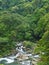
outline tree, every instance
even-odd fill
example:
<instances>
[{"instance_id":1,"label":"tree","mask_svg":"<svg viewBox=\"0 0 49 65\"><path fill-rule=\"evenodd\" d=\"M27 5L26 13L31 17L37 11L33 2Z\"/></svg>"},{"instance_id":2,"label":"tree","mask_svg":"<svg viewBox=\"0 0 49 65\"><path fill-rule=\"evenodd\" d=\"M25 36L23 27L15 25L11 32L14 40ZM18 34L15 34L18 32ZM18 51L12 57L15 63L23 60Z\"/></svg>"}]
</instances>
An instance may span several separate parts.
<instances>
[{"instance_id":1,"label":"tree","mask_svg":"<svg viewBox=\"0 0 49 65\"><path fill-rule=\"evenodd\" d=\"M37 49L41 55L41 61L37 64L40 65L49 65L49 31L46 31L42 37L43 38L39 40L38 44ZM44 53L44 54L43 55L43 53Z\"/></svg>"}]
</instances>

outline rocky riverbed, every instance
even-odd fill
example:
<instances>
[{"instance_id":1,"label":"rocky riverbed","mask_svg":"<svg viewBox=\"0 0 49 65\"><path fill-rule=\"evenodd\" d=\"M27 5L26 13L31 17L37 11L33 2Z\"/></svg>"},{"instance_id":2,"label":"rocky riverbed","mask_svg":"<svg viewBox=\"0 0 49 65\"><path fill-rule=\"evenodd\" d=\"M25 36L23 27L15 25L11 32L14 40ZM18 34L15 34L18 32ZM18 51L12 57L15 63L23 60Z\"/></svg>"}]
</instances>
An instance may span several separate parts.
<instances>
[{"instance_id":1,"label":"rocky riverbed","mask_svg":"<svg viewBox=\"0 0 49 65\"><path fill-rule=\"evenodd\" d=\"M18 43L20 44L17 44L16 51L19 52L15 55L7 56L9 57L0 58L0 64L9 65L36 65L39 59L39 55L34 55L27 53L28 52L23 50L24 46L23 47L22 43Z\"/></svg>"}]
</instances>

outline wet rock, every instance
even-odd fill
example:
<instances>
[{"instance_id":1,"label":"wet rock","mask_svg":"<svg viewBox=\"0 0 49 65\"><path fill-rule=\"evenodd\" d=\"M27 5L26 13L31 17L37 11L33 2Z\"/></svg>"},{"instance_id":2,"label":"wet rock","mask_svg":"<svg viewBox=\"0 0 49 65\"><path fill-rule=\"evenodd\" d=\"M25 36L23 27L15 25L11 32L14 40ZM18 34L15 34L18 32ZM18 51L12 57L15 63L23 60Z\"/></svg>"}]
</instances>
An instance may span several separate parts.
<instances>
[{"instance_id":1,"label":"wet rock","mask_svg":"<svg viewBox=\"0 0 49 65\"><path fill-rule=\"evenodd\" d=\"M20 55L20 57L19 55L17 59L20 61L27 60L30 58L28 56L24 55Z\"/></svg>"}]
</instances>

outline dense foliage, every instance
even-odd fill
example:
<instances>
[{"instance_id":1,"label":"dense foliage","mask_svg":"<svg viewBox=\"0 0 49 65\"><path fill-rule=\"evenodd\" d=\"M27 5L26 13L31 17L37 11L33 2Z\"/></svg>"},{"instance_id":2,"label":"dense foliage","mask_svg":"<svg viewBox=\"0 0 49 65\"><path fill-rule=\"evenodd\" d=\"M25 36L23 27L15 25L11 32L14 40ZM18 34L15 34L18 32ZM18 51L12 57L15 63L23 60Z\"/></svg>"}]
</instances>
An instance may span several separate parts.
<instances>
[{"instance_id":1,"label":"dense foliage","mask_svg":"<svg viewBox=\"0 0 49 65\"><path fill-rule=\"evenodd\" d=\"M32 46L31 45L32 44L31 42L38 43L38 45L37 45L37 50L41 54L41 63L39 63L39 65L49 65L49 62L48 62L49 61L49 0L0 0L0 56L7 55L7 54L10 54L10 51L12 53L12 50L15 48L15 44L17 41L21 42L20 41L31 41L31 42L26 42L27 44L26 44L26 47L29 47L30 46L30 49ZM44 52L44 55L41 54L42 52ZM29 43L31 43L30 45Z\"/></svg>"}]
</instances>

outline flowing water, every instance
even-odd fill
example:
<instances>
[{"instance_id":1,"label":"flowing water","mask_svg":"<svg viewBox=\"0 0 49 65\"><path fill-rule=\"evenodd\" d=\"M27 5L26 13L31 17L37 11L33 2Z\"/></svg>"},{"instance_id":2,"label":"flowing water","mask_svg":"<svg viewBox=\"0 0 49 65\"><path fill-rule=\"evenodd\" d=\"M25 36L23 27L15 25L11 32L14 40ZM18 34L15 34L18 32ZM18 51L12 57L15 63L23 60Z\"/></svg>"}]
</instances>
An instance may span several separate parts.
<instances>
[{"instance_id":1,"label":"flowing water","mask_svg":"<svg viewBox=\"0 0 49 65\"><path fill-rule=\"evenodd\" d=\"M27 56L26 52L24 52L22 48L24 47L20 44L22 43L19 43L18 46L20 45L21 46L16 48L16 49L18 52L15 56L11 56L3 58L0 58L0 64L3 65L1 64L6 65L31 65L30 62L30 60L22 61L20 62L17 60L14 59L16 58L21 54L26 54ZM29 55L29 54L28 53L28 55ZM30 55L31 57L31 54Z\"/></svg>"},{"instance_id":2,"label":"flowing water","mask_svg":"<svg viewBox=\"0 0 49 65\"><path fill-rule=\"evenodd\" d=\"M27 57L34 57L34 60L33 60L34 63L34 60L37 61L38 58L39 58L39 55L34 55L34 56L32 56L32 54L27 54L27 52L26 51L23 51L23 46L22 43L20 43L17 45L16 49L18 52L16 55L14 55L13 56L12 55L8 57L0 58L0 63L1 65L32 65L31 60L24 60L22 59L22 61L19 61L21 59L19 58L19 60L16 58L19 57L20 55L26 55L26 58L24 57L26 59ZM36 63L36 62L35 63ZM36 65L36 64L35 65Z\"/></svg>"}]
</instances>

